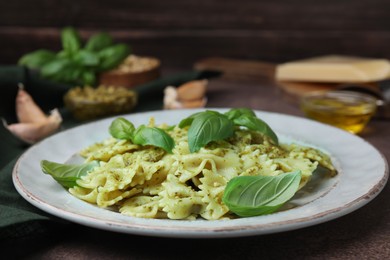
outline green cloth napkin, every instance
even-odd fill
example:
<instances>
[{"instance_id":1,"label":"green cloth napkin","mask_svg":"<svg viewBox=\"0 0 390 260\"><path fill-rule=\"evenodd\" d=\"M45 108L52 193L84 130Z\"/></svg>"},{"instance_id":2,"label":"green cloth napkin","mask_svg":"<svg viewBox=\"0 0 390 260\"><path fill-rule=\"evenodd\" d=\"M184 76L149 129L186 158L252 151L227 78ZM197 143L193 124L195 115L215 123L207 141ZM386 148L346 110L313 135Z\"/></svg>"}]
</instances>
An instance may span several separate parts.
<instances>
[{"instance_id":1,"label":"green cloth napkin","mask_svg":"<svg viewBox=\"0 0 390 260\"><path fill-rule=\"evenodd\" d=\"M28 239L37 236L55 229L60 229L65 225L71 224L46 213L33 206L21 197L17 192L12 181L12 172L17 159L28 147L28 146L16 138L2 126L0 128L0 199L0 241ZM12 122L16 120L15 108L15 99L17 91L17 83L23 83L25 88L44 111L48 111L56 107L59 107L64 120L62 126L64 130L82 123L74 120L70 114L63 106L63 102L62 97L71 86L46 81L40 78L38 74L25 68L17 66L4 66L0 68L0 117L5 118L8 122ZM190 80L209 78L220 75L216 72L206 71L189 71L161 78L155 81L134 88L138 93L139 101L137 106L133 112L138 112L152 110L162 109L163 93L164 88L169 85L177 86Z\"/></svg>"}]
</instances>

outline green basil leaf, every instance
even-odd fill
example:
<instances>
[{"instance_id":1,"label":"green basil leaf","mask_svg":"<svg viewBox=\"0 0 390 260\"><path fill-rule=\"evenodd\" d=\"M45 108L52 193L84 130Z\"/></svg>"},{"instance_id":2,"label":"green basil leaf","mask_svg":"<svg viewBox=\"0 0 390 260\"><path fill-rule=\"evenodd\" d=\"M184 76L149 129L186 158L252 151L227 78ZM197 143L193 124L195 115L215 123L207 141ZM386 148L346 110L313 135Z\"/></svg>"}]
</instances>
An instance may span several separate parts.
<instances>
[{"instance_id":1,"label":"green basil leaf","mask_svg":"<svg viewBox=\"0 0 390 260\"><path fill-rule=\"evenodd\" d=\"M195 152L199 150L210 142L215 141L222 140L229 137L233 135L234 128L234 124L224 115L214 111L204 111L206 112L201 112L194 116L190 127L188 131L188 141L190 152Z\"/></svg>"},{"instance_id":2,"label":"green basil leaf","mask_svg":"<svg viewBox=\"0 0 390 260\"><path fill-rule=\"evenodd\" d=\"M125 44L118 44L102 49L98 54L101 62L99 66L99 70L102 71L110 70L110 69L114 68L120 64L130 53L131 52L129 46Z\"/></svg>"},{"instance_id":3,"label":"green basil leaf","mask_svg":"<svg viewBox=\"0 0 390 260\"><path fill-rule=\"evenodd\" d=\"M163 149L170 153L171 153L175 145L173 138L167 134L164 130L156 127L147 127L142 125L136 129L132 123L127 120L123 118L117 118L110 124L109 131L112 136L116 138L121 139L131 140L134 144L143 145L152 145Z\"/></svg>"},{"instance_id":4,"label":"green basil leaf","mask_svg":"<svg viewBox=\"0 0 390 260\"><path fill-rule=\"evenodd\" d=\"M44 173L50 175L58 182L63 186L67 188L71 188L77 185L76 181L81 177L85 175L95 167L99 166L99 163L96 161L91 161L93 162L78 165L66 164L62 164L49 161L45 160L41 160L41 168Z\"/></svg>"},{"instance_id":5,"label":"green basil leaf","mask_svg":"<svg viewBox=\"0 0 390 260\"><path fill-rule=\"evenodd\" d=\"M243 115L252 116L256 117L256 115L253 111L253 110L246 108L234 108L232 109L231 109L227 112L224 114L231 120L233 120Z\"/></svg>"},{"instance_id":6,"label":"green basil leaf","mask_svg":"<svg viewBox=\"0 0 390 260\"><path fill-rule=\"evenodd\" d=\"M168 132L174 130L174 128L177 126L174 125L170 125L172 126L167 126L167 127L163 129Z\"/></svg>"},{"instance_id":7,"label":"green basil leaf","mask_svg":"<svg viewBox=\"0 0 390 260\"><path fill-rule=\"evenodd\" d=\"M75 54L74 59L80 66L85 66L90 67L99 65L100 59L99 61L99 56L95 53L91 51L85 50L81 50Z\"/></svg>"},{"instance_id":8,"label":"green basil leaf","mask_svg":"<svg viewBox=\"0 0 390 260\"><path fill-rule=\"evenodd\" d=\"M48 75L46 75L46 78L50 79L50 80L58 82L71 84L76 85L85 85L83 78L83 73L85 73L86 69L74 63L75 62L68 61L68 65L64 66L63 69L54 74Z\"/></svg>"},{"instance_id":9,"label":"green basil leaf","mask_svg":"<svg viewBox=\"0 0 390 260\"><path fill-rule=\"evenodd\" d=\"M84 71L85 70L81 67L75 66L70 66L69 68L68 66L64 72L66 75L67 80L66 82L77 84L84 85L82 78Z\"/></svg>"},{"instance_id":10,"label":"green basil leaf","mask_svg":"<svg viewBox=\"0 0 390 260\"><path fill-rule=\"evenodd\" d=\"M39 69L45 64L49 62L54 59L57 56L54 52L46 50L37 50L35 51L24 55L19 59L18 64L21 65L27 66L28 68L35 69Z\"/></svg>"},{"instance_id":11,"label":"green basil leaf","mask_svg":"<svg viewBox=\"0 0 390 260\"><path fill-rule=\"evenodd\" d=\"M85 46L85 50L87 50L93 52L97 52L112 45L113 41L112 37L107 33L103 32L92 35L91 37L90 37Z\"/></svg>"},{"instance_id":12,"label":"green basil leaf","mask_svg":"<svg viewBox=\"0 0 390 260\"><path fill-rule=\"evenodd\" d=\"M74 28L69 27L65 27L61 32L61 38L63 50L72 56L76 54L81 48L81 41L79 36L77 32Z\"/></svg>"},{"instance_id":13,"label":"green basil leaf","mask_svg":"<svg viewBox=\"0 0 390 260\"><path fill-rule=\"evenodd\" d=\"M85 70L82 74L82 83L83 85L87 85L91 86L95 85L96 81L96 77L95 73L91 70Z\"/></svg>"},{"instance_id":14,"label":"green basil leaf","mask_svg":"<svg viewBox=\"0 0 390 260\"><path fill-rule=\"evenodd\" d=\"M294 196L298 189L301 177L301 173L299 170L295 172L287 173L277 176L242 176L236 177L230 180L225 188L224 194L222 200L228 206L229 210L241 217L246 217L262 215L271 213L275 211Z\"/></svg>"},{"instance_id":15,"label":"green basil leaf","mask_svg":"<svg viewBox=\"0 0 390 260\"><path fill-rule=\"evenodd\" d=\"M120 118L115 119L111 124L109 128L109 132L113 137L118 139L133 140L133 136L135 131L135 128L133 124L129 121L124 118L120 117Z\"/></svg>"},{"instance_id":16,"label":"green basil leaf","mask_svg":"<svg viewBox=\"0 0 390 260\"><path fill-rule=\"evenodd\" d=\"M254 116L250 116L246 114L244 114L236 118L232 121L237 125L246 127L251 130L258 131L271 138L271 139L277 146L278 142L278 138L274 131L273 131L267 123L260 119Z\"/></svg>"},{"instance_id":17,"label":"green basil leaf","mask_svg":"<svg viewBox=\"0 0 390 260\"><path fill-rule=\"evenodd\" d=\"M186 118L181 120L178 126L181 128L183 128L187 126L190 126L195 118L198 116L203 114L204 113L209 113L209 114L213 113L217 115L220 114L219 112L210 110L205 110L207 111L199 112L195 113L191 115Z\"/></svg>"},{"instance_id":18,"label":"green basil leaf","mask_svg":"<svg viewBox=\"0 0 390 260\"><path fill-rule=\"evenodd\" d=\"M177 125L181 128L185 128L183 127L189 126L191 125L193 121L196 116L202 113L203 112L197 112L199 113L195 113L184 119L180 121L179 125Z\"/></svg>"},{"instance_id":19,"label":"green basil leaf","mask_svg":"<svg viewBox=\"0 0 390 260\"><path fill-rule=\"evenodd\" d=\"M69 59L71 58L71 54L70 56L69 53L63 50L62 50L58 52L57 51L56 57L60 59Z\"/></svg>"},{"instance_id":20,"label":"green basil leaf","mask_svg":"<svg viewBox=\"0 0 390 260\"><path fill-rule=\"evenodd\" d=\"M173 138L170 136L163 130L159 128L155 127L147 127L143 125L139 126L141 127L138 127L134 135L133 141L135 144L144 145L151 145L162 148L163 149L169 153L172 153L172 149L174 148L175 144Z\"/></svg>"},{"instance_id":21,"label":"green basil leaf","mask_svg":"<svg viewBox=\"0 0 390 260\"><path fill-rule=\"evenodd\" d=\"M72 66L72 62L68 60L64 59L59 59L57 58L47 63L41 68L40 72L43 77L50 78L55 76L56 75L63 73L64 70Z\"/></svg>"}]
</instances>

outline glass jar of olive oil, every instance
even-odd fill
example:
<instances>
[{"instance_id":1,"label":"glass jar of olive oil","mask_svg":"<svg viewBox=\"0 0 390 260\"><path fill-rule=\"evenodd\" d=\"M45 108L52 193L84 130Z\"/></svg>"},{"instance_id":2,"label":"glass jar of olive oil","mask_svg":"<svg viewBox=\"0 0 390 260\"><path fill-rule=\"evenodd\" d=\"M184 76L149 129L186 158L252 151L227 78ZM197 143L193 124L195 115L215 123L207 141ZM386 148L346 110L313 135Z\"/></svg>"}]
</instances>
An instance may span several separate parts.
<instances>
[{"instance_id":1,"label":"glass jar of olive oil","mask_svg":"<svg viewBox=\"0 0 390 260\"><path fill-rule=\"evenodd\" d=\"M321 122L335 126L355 134L360 133L375 113L377 105L376 104L377 100L373 97L369 95L350 91L329 91L325 92L317 92L309 94L303 97L301 101L301 108L307 117Z\"/></svg>"}]
</instances>

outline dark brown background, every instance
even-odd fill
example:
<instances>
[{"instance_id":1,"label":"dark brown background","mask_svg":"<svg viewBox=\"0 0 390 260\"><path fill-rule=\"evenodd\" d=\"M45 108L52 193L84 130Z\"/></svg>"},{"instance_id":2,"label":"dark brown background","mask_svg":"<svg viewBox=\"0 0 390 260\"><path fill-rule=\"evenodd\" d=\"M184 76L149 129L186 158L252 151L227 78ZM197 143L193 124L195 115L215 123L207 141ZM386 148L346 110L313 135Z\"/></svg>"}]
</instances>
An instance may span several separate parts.
<instances>
[{"instance_id":1,"label":"dark brown background","mask_svg":"<svg viewBox=\"0 0 390 260\"><path fill-rule=\"evenodd\" d=\"M102 30L108 31L119 41L129 43L136 54L154 55L160 58L165 66L189 67L197 60L211 56L218 56L278 62L317 55L333 53L390 58L390 0L323 0L319 1L305 0L301 1L277 0L201 0L197 1L171 0L114 0L104 1L84 0L76 1L54 0L37 0L31 1L24 0L0 1L0 64L15 63L22 54L40 48L60 49L59 30L65 26L73 26L80 30L84 39L93 33Z\"/></svg>"}]
</instances>

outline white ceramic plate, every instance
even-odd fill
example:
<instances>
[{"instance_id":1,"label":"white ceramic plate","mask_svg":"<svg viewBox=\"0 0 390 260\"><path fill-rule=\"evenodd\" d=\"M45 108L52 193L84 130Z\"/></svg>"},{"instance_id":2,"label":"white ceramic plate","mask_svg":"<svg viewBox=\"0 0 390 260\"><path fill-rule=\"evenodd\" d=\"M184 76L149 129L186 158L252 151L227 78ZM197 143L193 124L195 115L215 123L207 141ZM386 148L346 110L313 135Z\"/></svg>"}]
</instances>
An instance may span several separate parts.
<instances>
[{"instance_id":1,"label":"white ceramic plate","mask_svg":"<svg viewBox=\"0 0 390 260\"><path fill-rule=\"evenodd\" d=\"M257 115L268 123L278 135L281 142L298 142L318 148L330 154L334 164L340 173L334 178L319 177L314 179L304 191L298 194L286 207L292 207L269 215L229 220L221 220L215 221L199 220L189 221L133 218L89 204L72 196L48 175L42 173L39 162L43 159L63 163L84 147L109 137L108 128L113 118L90 123L56 134L33 146L22 155L16 164L13 173L13 182L19 193L28 201L35 206L58 217L84 225L101 229L132 234L169 237L207 238L214 237L231 237L255 235L279 232L310 226L334 219L347 214L361 207L370 201L382 190L388 179L388 165L383 156L370 144L358 137L333 127L302 118L267 112L256 111ZM157 123L177 124L181 119L200 110L176 110L174 111L155 111L144 113L126 115L125 117L136 125L146 124L151 116L155 117ZM227 109L217 109L223 112Z\"/></svg>"}]
</instances>

